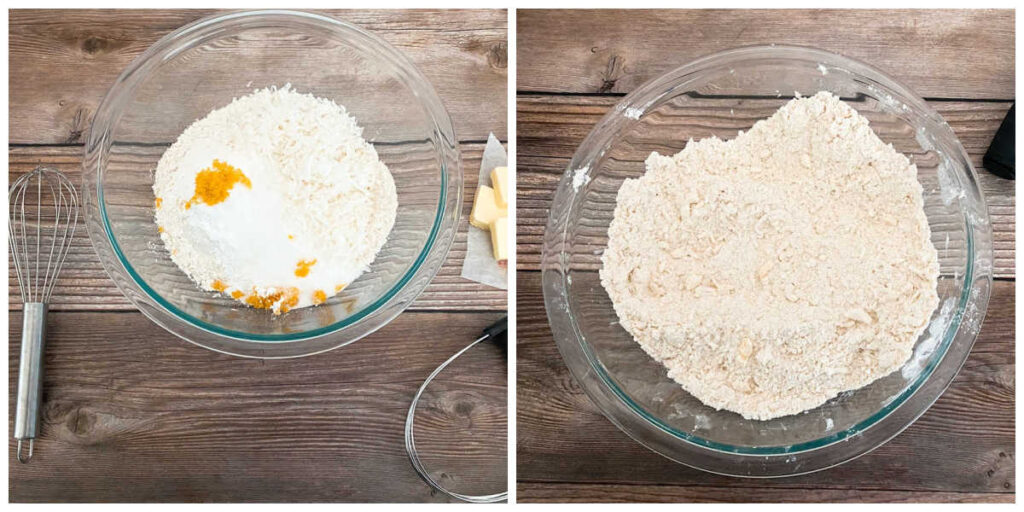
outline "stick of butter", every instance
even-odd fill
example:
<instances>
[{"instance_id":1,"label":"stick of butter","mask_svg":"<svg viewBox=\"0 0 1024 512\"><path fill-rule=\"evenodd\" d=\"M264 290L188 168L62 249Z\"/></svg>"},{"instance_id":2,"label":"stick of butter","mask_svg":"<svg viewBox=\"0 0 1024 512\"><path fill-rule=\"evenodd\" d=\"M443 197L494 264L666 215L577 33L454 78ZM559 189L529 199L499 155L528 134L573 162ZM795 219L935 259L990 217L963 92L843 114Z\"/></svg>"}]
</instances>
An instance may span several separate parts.
<instances>
[{"instance_id":1,"label":"stick of butter","mask_svg":"<svg viewBox=\"0 0 1024 512\"><path fill-rule=\"evenodd\" d=\"M477 190L470 218L470 223L474 226L481 229L487 230L492 222L499 217L507 217L507 207L499 207L496 202L496 196L493 189L485 185L480 185Z\"/></svg>"},{"instance_id":2,"label":"stick of butter","mask_svg":"<svg viewBox=\"0 0 1024 512\"><path fill-rule=\"evenodd\" d=\"M496 202L499 207L507 209L508 203L508 193L507 167L503 166L493 168L490 174L496 198Z\"/></svg>"},{"instance_id":3,"label":"stick of butter","mask_svg":"<svg viewBox=\"0 0 1024 512\"><path fill-rule=\"evenodd\" d=\"M508 219L506 215L495 219L490 225L490 229L492 241L493 253L496 260L500 263L508 260L508 250L507 231Z\"/></svg>"}]
</instances>

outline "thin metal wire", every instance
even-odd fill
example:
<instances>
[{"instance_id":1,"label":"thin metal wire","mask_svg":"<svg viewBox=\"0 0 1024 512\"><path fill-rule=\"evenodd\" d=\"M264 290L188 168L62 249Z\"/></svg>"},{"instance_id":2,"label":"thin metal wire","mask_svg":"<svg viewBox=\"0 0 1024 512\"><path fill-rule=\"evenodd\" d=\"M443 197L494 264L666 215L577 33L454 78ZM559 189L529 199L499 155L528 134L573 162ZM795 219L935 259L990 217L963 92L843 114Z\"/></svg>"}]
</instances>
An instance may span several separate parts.
<instances>
[{"instance_id":1,"label":"thin metal wire","mask_svg":"<svg viewBox=\"0 0 1024 512\"><path fill-rule=\"evenodd\" d=\"M440 365L428 376L415 395L406 417L405 430L405 446L411 462L418 475L432 487L448 496L471 503L493 503L507 500L507 491L488 495L469 495L457 493L444 488L429 475L420 460L416 450L413 431L415 411L421 395L432 380L452 362L475 345L487 339L489 335L485 334L456 353Z\"/></svg>"},{"instance_id":2,"label":"thin metal wire","mask_svg":"<svg viewBox=\"0 0 1024 512\"><path fill-rule=\"evenodd\" d=\"M61 208L60 195L54 188L52 183L47 183L51 196L54 197L54 221L53 230L54 236L50 237L50 246L44 278L44 283L49 283L50 271L53 264L53 256L57 241L57 234L59 227ZM38 223L42 224L42 219L40 216ZM44 291L44 296L49 295ZM58 184L58 189L60 188Z\"/></svg>"},{"instance_id":3,"label":"thin metal wire","mask_svg":"<svg viewBox=\"0 0 1024 512\"><path fill-rule=\"evenodd\" d=\"M17 178L9 191L10 215L9 239L12 257L23 303L48 302L56 283L58 275L70 250L78 218L79 208L77 194L71 181L60 171L45 167L38 167L32 171ZM35 192L34 205L25 203L32 200L30 190ZM35 218L30 220L33 205Z\"/></svg>"},{"instance_id":4,"label":"thin metal wire","mask_svg":"<svg viewBox=\"0 0 1024 512\"><path fill-rule=\"evenodd\" d=\"M23 302L27 302L25 288L25 277L22 269L20 248L15 244L16 232L20 226L23 230L24 222L19 223L17 214L24 211L16 206L24 199L21 196L25 190L18 185L24 180L25 175L17 179L9 192L9 200L10 206L9 242L20 291Z\"/></svg>"},{"instance_id":5,"label":"thin metal wire","mask_svg":"<svg viewBox=\"0 0 1024 512\"><path fill-rule=\"evenodd\" d=\"M76 194L72 184L65 176L61 175L60 185L54 225L55 234L54 239L54 247L58 248L52 277L48 274L48 282L43 301L48 302L57 281L57 274L62 267L71 248L74 232L77 222L79 209ZM60 244L56 244L56 235L59 231L61 238ZM65 218L62 224L60 217L61 212Z\"/></svg>"},{"instance_id":6,"label":"thin metal wire","mask_svg":"<svg viewBox=\"0 0 1024 512\"><path fill-rule=\"evenodd\" d=\"M40 251L39 250L42 233L41 229L42 225L41 221L42 203L42 177L43 173L39 173L41 178L36 182L37 186L37 192L36 196L37 200L36 222L34 223L36 227L36 240L35 277L35 281L33 284L32 289L34 292L38 290L39 276L39 267L41 258L39 258ZM34 170L32 174L36 174Z\"/></svg>"}]
</instances>

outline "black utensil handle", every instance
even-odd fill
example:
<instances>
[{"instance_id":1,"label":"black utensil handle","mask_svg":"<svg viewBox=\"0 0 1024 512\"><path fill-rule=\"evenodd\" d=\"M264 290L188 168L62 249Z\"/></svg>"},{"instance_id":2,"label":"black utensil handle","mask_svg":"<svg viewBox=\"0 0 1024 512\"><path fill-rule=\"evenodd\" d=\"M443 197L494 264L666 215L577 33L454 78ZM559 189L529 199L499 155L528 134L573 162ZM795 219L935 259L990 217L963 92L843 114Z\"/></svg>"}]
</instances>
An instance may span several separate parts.
<instances>
[{"instance_id":1,"label":"black utensil handle","mask_svg":"<svg viewBox=\"0 0 1024 512\"><path fill-rule=\"evenodd\" d=\"M499 320L484 329L483 334L484 335L492 339L497 340L502 334L506 333L507 329L508 317L504 316Z\"/></svg>"},{"instance_id":2,"label":"black utensil handle","mask_svg":"<svg viewBox=\"0 0 1024 512\"><path fill-rule=\"evenodd\" d=\"M990 172L1006 179L1015 179L1015 105L1013 105L1004 119L983 159L984 166Z\"/></svg>"}]
</instances>

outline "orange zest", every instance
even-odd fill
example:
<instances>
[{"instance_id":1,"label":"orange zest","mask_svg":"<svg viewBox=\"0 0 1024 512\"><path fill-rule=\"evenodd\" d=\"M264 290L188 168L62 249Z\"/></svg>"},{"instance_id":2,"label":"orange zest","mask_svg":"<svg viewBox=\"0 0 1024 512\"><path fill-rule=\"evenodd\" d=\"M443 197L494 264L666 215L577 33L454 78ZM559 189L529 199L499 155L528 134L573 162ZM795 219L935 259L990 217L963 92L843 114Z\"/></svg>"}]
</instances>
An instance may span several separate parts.
<instances>
[{"instance_id":1,"label":"orange zest","mask_svg":"<svg viewBox=\"0 0 1024 512\"><path fill-rule=\"evenodd\" d=\"M210 168L203 169L195 176L195 194L185 205L186 210L198 202L211 206L221 203L227 199L232 188L238 183L242 184L251 189L251 181L238 169L226 163L215 159Z\"/></svg>"},{"instance_id":2,"label":"orange zest","mask_svg":"<svg viewBox=\"0 0 1024 512\"><path fill-rule=\"evenodd\" d=\"M335 287L335 293L338 293L343 290L346 286L346 284L340 284Z\"/></svg>"},{"instance_id":3,"label":"orange zest","mask_svg":"<svg viewBox=\"0 0 1024 512\"><path fill-rule=\"evenodd\" d=\"M296 270L294 272L297 277L305 277L309 275L310 269L318 260L314 259L310 261L308 260L300 260L297 264Z\"/></svg>"},{"instance_id":4,"label":"orange zest","mask_svg":"<svg viewBox=\"0 0 1024 512\"><path fill-rule=\"evenodd\" d=\"M276 292L265 295L261 295L254 292L254 293L246 297L246 303L251 306L258 309L271 309L275 303L279 301L283 294L283 292Z\"/></svg>"},{"instance_id":5,"label":"orange zest","mask_svg":"<svg viewBox=\"0 0 1024 512\"><path fill-rule=\"evenodd\" d=\"M219 280L214 280L211 286L215 290L219 292L222 292L227 289L227 285L221 281Z\"/></svg>"},{"instance_id":6,"label":"orange zest","mask_svg":"<svg viewBox=\"0 0 1024 512\"><path fill-rule=\"evenodd\" d=\"M280 307L279 313L286 313L299 302L298 289L291 288L282 303Z\"/></svg>"},{"instance_id":7,"label":"orange zest","mask_svg":"<svg viewBox=\"0 0 1024 512\"><path fill-rule=\"evenodd\" d=\"M155 199L155 206L156 208L160 208L162 204L162 198L158 197L156 198Z\"/></svg>"},{"instance_id":8,"label":"orange zest","mask_svg":"<svg viewBox=\"0 0 1024 512\"><path fill-rule=\"evenodd\" d=\"M316 290L313 294L313 304L320 304L326 301L326 293L322 290Z\"/></svg>"},{"instance_id":9,"label":"orange zest","mask_svg":"<svg viewBox=\"0 0 1024 512\"><path fill-rule=\"evenodd\" d=\"M237 299L241 298L244 294L244 293L239 290L236 290L231 293L232 298Z\"/></svg>"},{"instance_id":10,"label":"orange zest","mask_svg":"<svg viewBox=\"0 0 1024 512\"><path fill-rule=\"evenodd\" d=\"M245 303L257 309L274 309L275 314L285 313L298 304L299 298L299 290L296 288L289 288L282 291L278 291L264 295L254 292L245 298Z\"/></svg>"}]
</instances>

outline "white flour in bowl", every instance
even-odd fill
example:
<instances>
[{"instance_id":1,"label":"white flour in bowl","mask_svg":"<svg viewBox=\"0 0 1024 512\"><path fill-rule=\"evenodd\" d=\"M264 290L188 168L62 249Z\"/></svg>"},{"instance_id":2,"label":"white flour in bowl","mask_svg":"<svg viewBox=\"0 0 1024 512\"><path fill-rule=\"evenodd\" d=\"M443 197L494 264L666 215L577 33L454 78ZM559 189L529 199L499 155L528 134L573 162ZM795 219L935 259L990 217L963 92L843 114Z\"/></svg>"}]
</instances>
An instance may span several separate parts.
<instances>
[{"instance_id":1,"label":"white flour in bowl","mask_svg":"<svg viewBox=\"0 0 1024 512\"><path fill-rule=\"evenodd\" d=\"M238 99L190 125L161 157L155 173L156 219L163 241L174 262L203 289L219 291L253 307L268 308L277 313L325 302L366 270L384 244L396 218L398 201L393 177L372 146L361 137L362 130L344 108L331 101L296 92L289 86L263 89Z\"/></svg>"},{"instance_id":2,"label":"white flour in bowl","mask_svg":"<svg viewBox=\"0 0 1024 512\"><path fill-rule=\"evenodd\" d=\"M648 354L668 368L668 375L705 404L763 421L813 408L844 391L859 388L902 367L938 303L936 284L939 269L914 164L872 132L867 120L835 96L822 92L812 97L792 100L770 117L729 141L712 138L690 143L673 157L651 153L644 176L624 181L619 191L600 276L622 324Z\"/></svg>"}]
</instances>

